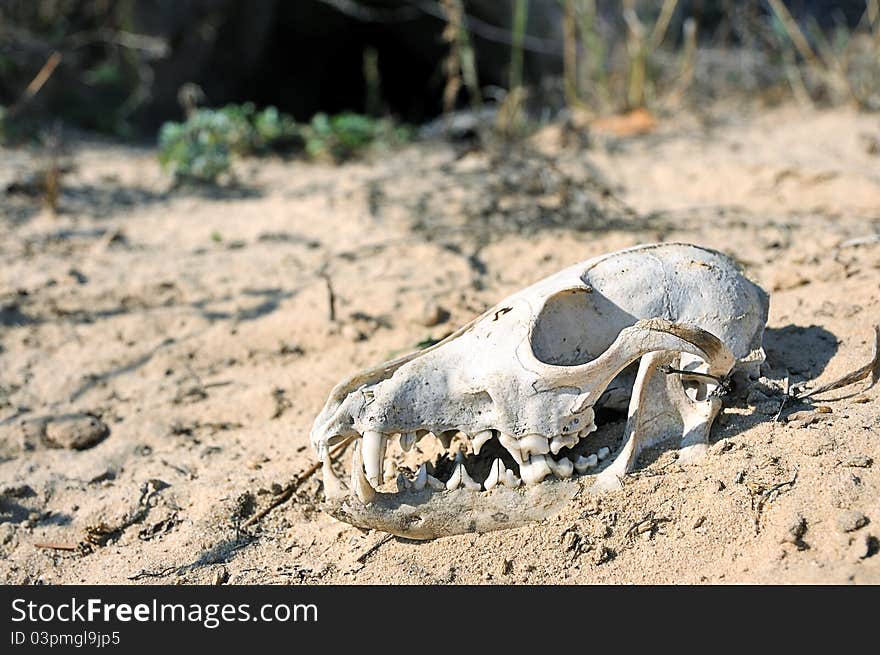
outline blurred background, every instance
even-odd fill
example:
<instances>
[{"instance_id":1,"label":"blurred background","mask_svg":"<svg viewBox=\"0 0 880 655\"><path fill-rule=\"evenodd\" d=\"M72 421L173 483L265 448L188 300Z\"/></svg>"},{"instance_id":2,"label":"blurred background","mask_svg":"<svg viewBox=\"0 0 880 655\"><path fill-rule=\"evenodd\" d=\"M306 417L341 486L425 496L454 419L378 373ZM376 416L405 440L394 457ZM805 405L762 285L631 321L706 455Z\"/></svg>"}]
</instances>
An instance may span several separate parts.
<instances>
[{"instance_id":1,"label":"blurred background","mask_svg":"<svg viewBox=\"0 0 880 655\"><path fill-rule=\"evenodd\" d=\"M165 121L182 121L197 108L253 103L257 111L270 106L293 121L308 123L317 114L351 113L375 118L390 117L400 124L421 125L454 110L504 107L508 122L545 120L566 108L603 116L644 107L656 112L686 103L709 103L722 94L743 93L772 103L787 95L808 103L851 103L868 110L880 109L880 23L877 0L662 0L263 0L4 0L0 5L0 101L4 141L33 138L37 126L57 118L67 125L130 139L152 140Z\"/></svg>"}]
</instances>

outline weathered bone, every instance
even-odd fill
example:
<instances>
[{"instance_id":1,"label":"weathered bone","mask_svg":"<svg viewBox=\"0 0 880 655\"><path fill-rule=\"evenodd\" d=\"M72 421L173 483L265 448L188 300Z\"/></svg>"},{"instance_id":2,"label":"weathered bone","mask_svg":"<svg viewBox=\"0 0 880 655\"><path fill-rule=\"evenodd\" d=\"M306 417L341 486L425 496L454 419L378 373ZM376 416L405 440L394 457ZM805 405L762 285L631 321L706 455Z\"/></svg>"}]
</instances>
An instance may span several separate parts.
<instances>
[{"instance_id":1,"label":"weathered bone","mask_svg":"<svg viewBox=\"0 0 880 655\"><path fill-rule=\"evenodd\" d=\"M336 386L315 422L311 437L320 459L325 458L330 446L345 438L362 436L363 448L355 448L352 492L332 481L326 485L329 512L343 520L416 538L511 527L558 511L560 497L570 498L568 488L579 488L577 478L567 482L556 479L591 473L597 489L618 487L644 447L675 434L681 438L681 457L693 459L705 449L711 425L722 406L714 391L733 371L755 374L763 358L761 342L767 315L767 295L741 275L731 261L717 252L684 244L656 244L624 250L575 265L509 297L438 344L361 373ZM421 468L414 482L401 481L398 495L380 494L385 443L397 433L405 449L429 431L448 449L452 435L459 433L477 454L493 446L483 467L457 459L445 483ZM609 460L607 447L588 455L570 452L588 443L600 398L619 404L632 363L639 361L623 442L615 456ZM499 459L495 434L527 486L519 489L520 478ZM467 469L484 471L473 481Z\"/></svg>"}]
</instances>

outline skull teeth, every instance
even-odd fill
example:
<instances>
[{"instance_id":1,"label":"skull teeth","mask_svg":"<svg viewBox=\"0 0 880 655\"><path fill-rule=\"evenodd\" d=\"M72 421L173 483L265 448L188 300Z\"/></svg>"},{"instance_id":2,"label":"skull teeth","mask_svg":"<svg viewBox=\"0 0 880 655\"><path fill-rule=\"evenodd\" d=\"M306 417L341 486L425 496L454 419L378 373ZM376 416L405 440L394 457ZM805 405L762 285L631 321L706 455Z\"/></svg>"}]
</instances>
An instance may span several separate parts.
<instances>
[{"instance_id":1,"label":"skull teeth","mask_svg":"<svg viewBox=\"0 0 880 655\"><path fill-rule=\"evenodd\" d=\"M570 434L568 435L559 435L554 437L550 442L550 450L555 456L564 448L571 448L577 445L580 438L579 434L575 435Z\"/></svg>"},{"instance_id":2,"label":"skull teeth","mask_svg":"<svg viewBox=\"0 0 880 655\"><path fill-rule=\"evenodd\" d=\"M444 480L429 474L430 464L422 463L414 474L399 474L396 481L398 492L417 493L429 488L434 491L450 491L462 488L473 491L489 491L500 485L514 488L523 484L536 485L551 476L562 479L585 474L611 455L611 448L603 447L593 454L568 457L558 455L565 448L574 448L584 436L596 430L596 426L590 422L577 432L565 432L551 438L538 434L531 434L518 438L490 429L476 431L469 439L473 454L478 456L493 437L498 436L499 443L509 454L518 467L518 471L508 469L501 458L497 457L493 460L482 484L473 478L466 467L463 452L458 452L448 477L443 475ZM398 468L391 460L385 461L388 440L395 435L367 429L356 443L352 458L351 491L365 504L372 502L384 480L394 478ZM430 431L425 428L399 432L401 451L409 452L418 440ZM459 430L430 430L448 448L451 444L451 439ZM332 485L334 493L339 493L339 485Z\"/></svg>"},{"instance_id":3,"label":"skull teeth","mask_svg":"<svg viewBox=\"0 0 880 655\"><path fill-rule=\"evenodd\" d=\"M531 485L539 483L545 478L553 473L545 455L541 454L530 457L528 462L520 466L520 472L522 479L527 485Z\"/></svg>"},{"instance_id":4,"label":"skull teeth","mask_svg":"<svg viewBox=\"0 0 880 655\"><path fill-rule=\"evenodd\" d=\"M563 457L557 461L551 457L547 457L545 460L547 464L555 475L560 478L565 479L572 477L574 469L573 462L567 458Z\"/></svg>"},{"instance_id":5,"label":"skull teeth","mask_svg":"<svg viewBox=\"0 0 880 655\"><path fill-rule=\"evenodd\" d=\"M499 440L501 444L510 454L518 465L522 466L525 460L519 444L518 440L508 435L502 433L499 437Z\"/></svg>"},{"instance_id":6,"label":"skull teeth","mask_svg":"<svg viewBox=\"0 0 880 655\"><path fill-rule=\"evenodd\" d=\"M472 441L472 445L474 454L479 455L480 451L485 444L493 438L494 434L492 430L484 430L475 434L471 441Z\"/></svg>"},{"instance_id":7,"label":"skull teeth","mask_svg":"<svg viewBox=\"0 0 880 655\"><path fill-rule=\"evenodd\" d=\"M479 491L482 489L481 485L472 479L464 465L463 458L460 451L456 458L456 464L452 475L446 484L446 490L454 490L461 487L474 491Z\"/></svg>"},{"instance_id":8,"label":"skull teeth","mask_svg":"<svg viewBox=\"0 0 880 655\"><path fill-rule=\"evenodd\" d=\"M381 485L383 480L383 465L386 449L387 439L382 433L375 431L365 431L362 440L362 453L364 468L367 479L373 487L377 487Z\"/></svg>"},{"instance_id":9,"label":"skull teeth","mask_svg":"<svg viewBox=\"0 0 880 655\"><path fill-rule=\"evenodd\" d=\"M505 468L504 464L500 458L496 458L491 465L489 473L483 484L487 492L499 484L513 488L517 487L521 484L521 480L510 470Z\"/></svg>"},{"instance_id":10,"label":"skull teeth","mask_svg":"<svg viewBox=\"0 0 880 655\"><path fill-rule=\"evenodd\" d=\"M484 482L484 486L487 491L489 491L501 482L504 474L505 468L500 458L496 458L493 462L490 468L489 474Z\"/></svg>"},{"instance_id":11,"label":"skull teeth","mask_svg":"<svg viewBox=\"0 0 880 655\"><path fill-rule=\"evenodd\" d=\"M583 474L588 470L595 467L598 463L598 458L596 454L592 454L587 457L581 456L580 455L574 464L576 470L578 474Z\"/></svg>"},{"instance_id":12,"label":"skull teeth","mask_svg":"<svg viewBox=\"0 0 880 655\"><path fill-rule=\"evenodd\" d=\"M550 452L550 445L546 437L535 434L531 434L519 439L519 445L523 458L527 460L534 455L542 455Z\"/></svg>"},{"instance_id":13,"label":"skull teeth","mask_svg":"<svg viewBox=\"0 0 880 655\"><path fill-rule=\"evenodd\" d=\"M364 472L361 455L361 444L356 442L352 458L352 470L351 485L357 496L364 504L368 504L374 500L376 493L375 489L371 485Z\"/></svg>"}]
</instances>

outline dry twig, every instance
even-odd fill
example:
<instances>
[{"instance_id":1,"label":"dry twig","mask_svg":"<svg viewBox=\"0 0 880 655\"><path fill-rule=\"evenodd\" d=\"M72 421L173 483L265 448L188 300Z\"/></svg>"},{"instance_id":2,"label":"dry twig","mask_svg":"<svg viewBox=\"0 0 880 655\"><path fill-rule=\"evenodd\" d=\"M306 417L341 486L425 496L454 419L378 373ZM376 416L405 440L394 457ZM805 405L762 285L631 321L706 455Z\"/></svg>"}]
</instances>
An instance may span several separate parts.
<instances>
[{"instance_id":1,"label":"dry twig","mask_svg":"<svg viewBox=\"0 0 880 655\"><path fill-rule=\"evenodd\" d=\"M880 379L880 325L874 325L875 334L873 352L871 360L863 366L829 383L805 393L798 394L794 397L798 399L806 399L825 392L841 388L855 383L870 377L870 385L866 388L871 389Z\"/></svg>"},{"instance_id":2,"label":"dry twig","mask_svg":"<svg viewBox=\"0 0 880 655\"><path fill-rule=\"evenodd\" d=\"M256 513L241 525L242 528L246 528L260 521L278 506L288 501L299 487L322 467L323 463L319 461L309 467L301 473L296 475L292 481L284 488L268 506ZM333 460L339 457L352 440L350 438L338 444L329 452L328 456Z\"/></svg>"}]
</instances>

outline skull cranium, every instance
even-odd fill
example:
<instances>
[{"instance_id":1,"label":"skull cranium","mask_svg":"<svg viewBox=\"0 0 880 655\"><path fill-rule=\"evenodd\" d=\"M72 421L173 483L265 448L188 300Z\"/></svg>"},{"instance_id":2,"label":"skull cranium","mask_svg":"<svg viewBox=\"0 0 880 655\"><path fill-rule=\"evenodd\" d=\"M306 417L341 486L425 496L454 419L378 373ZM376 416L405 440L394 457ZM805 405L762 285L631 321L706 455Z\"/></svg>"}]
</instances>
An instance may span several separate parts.
<instances>
[{"instance_id":1,"label":"skull cranium","mask_svg":"<svg viewBox=\"0 0 880 655\"><path fill-rule=\"evenodd\" d=\"M323 462L328 511L341 520L417 539L511 527L554 513L580 489L584 479L573 474L598 471L587 478L596 489L617 487L645 447L674 435L681 437L681 457L692 458L705 450L711 425L721 408L719 392L733 371L754 375L763 360L762 339L768 308L767 294L739 273L731 260L717 252L687 244L651 244L616 252L572 266L512 295L436 345L358 374L337 385L314 424L310 439ZM473 455L446 466L449 481L430 474L424 463L412 480L399 477L397 494L381 493L386 445L396 434L405 449L430 432L448 446L452 434L461 434ZM628 416L621 446L613 458L599 469L596 453L585 456L598 407L628 405ZM355 437L351 490L346 489L333 471L328 454L330 446Z\"/></svg>"}]
</instances>

